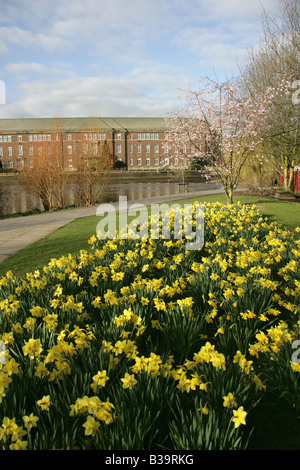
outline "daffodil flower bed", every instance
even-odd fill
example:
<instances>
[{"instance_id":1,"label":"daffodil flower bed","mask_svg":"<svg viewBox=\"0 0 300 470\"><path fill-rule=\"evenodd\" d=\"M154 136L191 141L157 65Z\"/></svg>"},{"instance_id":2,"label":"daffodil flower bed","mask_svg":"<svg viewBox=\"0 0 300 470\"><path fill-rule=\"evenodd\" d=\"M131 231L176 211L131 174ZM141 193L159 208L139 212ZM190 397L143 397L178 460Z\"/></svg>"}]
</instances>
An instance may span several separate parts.
<instances>
[{"instance_id":1,"label":"daffodil flower bed","mask_svg":"<svg viewBox=\"0 0 300 470\"><path fill-rule=\"evenodd\" d=\"M90 238L90 250L53 260L41 271L30 273L20 280L9 271L0 281L0 341L5 345L0 366L0 445L2 449L103 449L108 450L173 449L247 449L249 432L247 425L248 416L266 391L285 397L295 409L300 409L300 369L294 347L299 332L300 266L300 229L291 232L264 218L254 206L212 204L206 203L204 216L205 242L202 250L186 251L183 238L134 239L118 237L112 239Z\"/></svg>"}]
</instances>

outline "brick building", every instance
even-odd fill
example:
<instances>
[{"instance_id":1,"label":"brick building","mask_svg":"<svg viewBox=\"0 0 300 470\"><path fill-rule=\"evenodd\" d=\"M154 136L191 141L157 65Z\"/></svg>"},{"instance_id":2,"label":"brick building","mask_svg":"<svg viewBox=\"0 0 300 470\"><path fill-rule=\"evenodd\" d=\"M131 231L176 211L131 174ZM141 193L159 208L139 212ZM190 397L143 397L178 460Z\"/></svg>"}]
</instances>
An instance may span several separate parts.
<instances>
[{"instance_id":1,"label":"brick building","mask_svg":"<svg viewBox=\"0 0 300 470\"><path fill-rule=\"evenodd\" d=\"M167 153L167 137L168 129L164 118L31 118L24 119L0 119L0 160L4 168L11 168L20 169L25 165L33 166L35 161L44 150L51 154L54 145L59 148L62 155L65 167L71 171L75 169L81 156L90 152L96 155L100 154L104 142L106 141L109 147L113 163L120 162L129 170L140 169L153 169L169 165L174 166L178 165L178 158L172 158L172 164L169 160ZM187 155L192 155L194 150L192 147L185 150Z\"/></svg>"}]
</instances>

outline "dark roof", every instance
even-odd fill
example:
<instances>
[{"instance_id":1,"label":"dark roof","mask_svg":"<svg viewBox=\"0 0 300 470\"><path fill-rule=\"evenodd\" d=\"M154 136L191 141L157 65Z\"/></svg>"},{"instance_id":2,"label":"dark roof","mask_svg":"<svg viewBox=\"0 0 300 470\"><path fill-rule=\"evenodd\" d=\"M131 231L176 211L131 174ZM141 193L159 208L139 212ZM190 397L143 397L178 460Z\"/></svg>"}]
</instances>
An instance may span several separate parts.
<instances>
[{"instance_id":1,"label":"dark roof","mask_svg":"<svg viewBox=\"0 0 300 470\"><path fill-rule=\"evenodd\" d=\"M64 132L72 132L96 129L103 132L112 130L123 131L126 129L129 131L152 132L163 132L168 129L164 118L133 118L91 117L77 117L75 118L34 118L0 119L0 134L11 133L26 133L49 132L56 128Z\"/></svg>"}]
</instances>

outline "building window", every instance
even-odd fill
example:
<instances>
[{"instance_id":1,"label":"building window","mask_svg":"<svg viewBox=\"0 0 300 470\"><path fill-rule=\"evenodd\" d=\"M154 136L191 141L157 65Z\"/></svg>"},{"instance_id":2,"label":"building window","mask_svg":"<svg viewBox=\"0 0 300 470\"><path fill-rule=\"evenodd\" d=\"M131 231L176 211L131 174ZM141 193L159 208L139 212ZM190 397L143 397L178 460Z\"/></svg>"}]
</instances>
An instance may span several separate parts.
<instances>
[{"instance_id":1,"label":"building window","mask_svg":"<svg viewBox=\"0 0 300 470\"><path fill-rule=\"evenodd\" d=\"M12 156L12 147L7 147L7 156Z\"/></svg>"},{"instance_id":2,"label":"building window","mask_svg":"<svg viewBox=\"0 0 300 470\"><path fill-rule=\"evenodd\" d=\"M0 147L0 157L3 157L3 147Z\"/></svg>"},{"instance_id":3,"label":"building window","mask_svg":"<svg viewBox=\"0 0 300 470\"><path fill-rule=\"evenodd\" d=\"M68 141L72 140L72 134L67 134L67 139Z\"/></svg>"},{"instance_id":4,"label":"building window","mask_svg":"<svg viewBox=\"0 0 300 470\"><path fill-rule=\"evenodd\" d=\"M22 142L22 135L18 135L17 140L18 142Z\"/></svg>"},{"instance_id":5,"label":"building window","mask_svg":"<svg viewBox=\"0 0 300 470\"><path fill-rule=\"evenodd\" d=\"M23 156L23 146L18 146L18 156Z\"/></svg>"},{"instance_id":6,"label":"building window","mask_svg":"<svg viewBox=\"0 0 300 470\"><path fill-rule=\"evenodd\" d=\"M195 152L195 148L194 145L191 145L190 148L190 152L193 153Z\"/></svg>"},{"instance_id":7,"label":"building window","mask_svg":"<svg viewBox=\"0 0 300 470\"><path fill-rule=\"evenodd\" d=\"M141 153L141 144L137 144L137 153Z\"/></svg>"},{"instance_id":8,"label":"building window","mask_svg":"<svg viewBox=\"0 0 300 470\"><path fill-rule=\"evenodd\" d=\"M178 158L176 158L178 157L174 158L174 165L177 166L178 164Z\"/></svg>"},{"instance_id":9,"label":"building window","mask_svg":"<svg viewBox=\"0 0 300 470\"><path fill-rule=\"evenodd\" d=\"M28 140L29 142L33 141L33 136L32 135L28 135Z\"/></svg>"},{"instance_id":10,"label":"building window","mask_svg":"<svg viewBox=\"0 0 300 470\"><path fill-rule=\"evenodd\" d=\"M50 141L51 141L51 135L49 135L51 134L47 135L47 140Z\"/></svg>"},{"instance_id":11,"label":"building window","mask_svg":"<svg viewBox=\"0 0 300 470\"><path fill-rule=\"evenodd\" d=\"M159 158L156 157L154 160L154 165L157 166L159 165Z\"/></svg>"},{"instance_id":12,"label":"building window","mask_svg":"<svg viewBox=\"0 0 300 470\"><path fill-rule=\"evenodd\" d=\"M132 168L133 164L133 158L130 158L130 165Z\"/></svg>"},{"instance_id":13,"label":"building window","mask_svg":"<svg viewBox=\"0 0 300 470\"><path fill-rule=\"evenodd\" d=\"M92 153L93 155L97 155L98 153L98 145L96 143L92 143Z\"/></svg>"},{"instance_id":14,"label":"building window","mask_svg":"<svg viewBox=\"0 0 300 470\"><path fill-rule=\"evenodd\" d=\"M13 168L13 161L8 161L8 168Z\"/></svg>"},{"instance_id":15,"label":"building window","mask_svg":"<svg viewBox=\"0 0 300 470\"><path fill-rule=\"evenodd\" d=\"M141 158L138 158L137 161L137 166L142 166L142 162Z\"/></svg>"},{"instance_id":16,"label":"building window","mask_svg":"<svg viewBox=\"0 0 300 470\"><path fill-rule=\"evenodd\" d=\"M30 156L33 155L33 146L29 146L28 148L28 152Z\"/></svg>"},{"instance_id":17,"label":"building window","mask_svg":"<svg viewBox=\"0 0 300 470\"><path fill-rule=\"evenodd\" d=\"M150 144L146 144L146 153L148 153L149 155L150 151Z\"/></svg>"},{"instance_id":18,"label":"building window","mask_svg":"<svg viewBox=\"0 0 300 470\"><path fill-rule=\"evenodd\" d=\"M122 153L122 145L121 144L117 144L117 153L120 154Z\"/></svg>"},{"instance_id":19,"label":"building window","mask_svg":"<svg viewBox=\"0 0 300 470\"><path fill-rule=\"evenodd\" d=\"M83 137L85 139L83 140L88 140L88 135L85 133Z\"/></svg>"},{"instance_id":20,"label":"building window","mask_svg":"<svg viewBox=\"0 0 300 470\"><path fill-rule=\"evenodd\" d=\"M33 168L33 164L31 160L28 162L29 168Z\"/></svg>"},{"instance_id":21,"label":"building window","mask_svg":"<svg viewBox=\"0 0 300 470\"><path fill-rule=\"evenodd\" d=\"M37 135L33 135L33 141L37 141Z\"/></svg>"},{"instance_id":22,"label":"building window","mask_svg":"<svg viewBox=\"0 0 300 470\"><path fill-rule=\"evenodd\" d=\"M116 140L121 140L121 133L118 133L116 137L118 139Z\"/></svg>"},{"instance_id":23,"label":"building window","mask_svg":"<svg viewBox=\"0 0 300 470\"><path fill-rule=\"evenodd\" d=\"M130 144L130 152L132 155L133 151L133 146L134 145Z\"/></svg>"},{"instance_id":24,"label":"building window","mask_svg":"<svg viewBox=\"0 0 300 470\"><path fill-rule=\"evenodd\" d=\"M150 158L146 158L146 166L150 166Z\"/></svg>"},{"instance_id":25,"label":"building window","mask_svg":"<svg viewBox=\"0 0 300 470\"><path fill-rule=\"evenodd\" d=\"M72 160L73 159L69 159L68 162L68 167L71 168L72 168L73 165Z\"/></svg>"},{"instance_id":26,"label":"building window","mask_svg":"<svg viewBox=\"0 0 300 470\"><path fill-rule=\"evenodd\" d=\"M154 153L159 153L159 146L160 145L156 144L154 146Z\"/></svg>"},{"instance_id":27,"label":"building window","mask_svg":"<svg viewBox=\"0 0 300 470\"><path fill-rule=\"evenodd\" d=\"M68 153L69 155L72 154L72 146L70 145L68 145Z\"/></svg>"},{"instance_id":28,"label":"building window","mask_svg":"<svg viewBox=\"0 0 300 470\"><path fill-rule=\"evenodd\" d=\"M7 136L7 142L11 142L11 136Z\"/></svg>"}]
</instances>

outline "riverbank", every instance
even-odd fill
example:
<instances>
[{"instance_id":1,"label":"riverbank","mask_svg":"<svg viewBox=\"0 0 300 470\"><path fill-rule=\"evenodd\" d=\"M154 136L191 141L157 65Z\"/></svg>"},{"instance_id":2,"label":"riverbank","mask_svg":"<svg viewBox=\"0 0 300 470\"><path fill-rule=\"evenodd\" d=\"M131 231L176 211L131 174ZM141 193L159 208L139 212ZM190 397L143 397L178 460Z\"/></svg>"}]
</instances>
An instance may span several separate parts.
<instances>
[{"instance_id":1,"label":"riverbank","mask_svg":"<svg viewBox=\"0 0 300 470\"><path fill-rule=\"evenodd\" d=\"M206 189L208 183L199 177L199 173L195 171L186 172L186 185L181 185L179 180L174 179L170 173L163 170L157 171L142 171L114 171L105 190L103 197L103 202L117 201L119 196L126 196L128 200L144 199L159 196L172 196L176 194L183 194L186 192L194 192ZM0 216L4 217L23 214L43 212L43 207L40 198L33 194L26 188L19 184L19 180L17 175L0 177ZM76 185L73 180L72 175L70 175L70 180L66 187L65 202L66 209L67 208L76 206L77 192ZM216 182L209 184L211 189L220 189L221 185Z\"/></svg>"}]
</instances>

